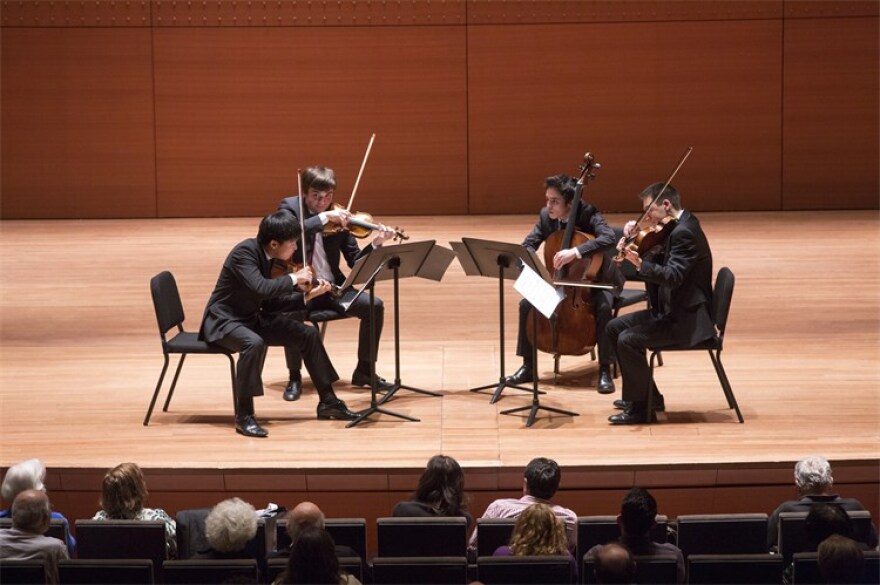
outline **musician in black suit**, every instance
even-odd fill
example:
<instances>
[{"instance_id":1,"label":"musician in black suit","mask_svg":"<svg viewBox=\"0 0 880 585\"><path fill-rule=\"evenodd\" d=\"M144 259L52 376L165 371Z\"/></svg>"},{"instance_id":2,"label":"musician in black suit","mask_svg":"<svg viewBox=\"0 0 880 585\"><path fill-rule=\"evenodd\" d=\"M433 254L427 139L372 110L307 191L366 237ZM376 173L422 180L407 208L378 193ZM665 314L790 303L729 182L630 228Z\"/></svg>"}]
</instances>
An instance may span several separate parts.
<instances>
[{"instance_id":1,"label":"musician in black suit","mask_svg":"<svg viewBox=\"0 0 880 585\"><path fill-rule=\"evenodd\" d=\"M352 420L356 417L334 393L332 385L338 378L316 330L293 318L266 314L261 310L265 300L294 294L296 285L312 281L303 271L276 278L270 278L271 259L287 260L293 255L300 229L287 212L278 211L261 220L257 237L245 240L236 245L225 260L213 292L206 306L199 335L201 339L239 353L235 389L236 398L235 428L238 433L253 437L266 437L268 433L256 422L252 397L264 394L261 373L265 345L297 346L301 352L320 397L317 413L319 419ZM323 282L317 290L328 290L330 286Z\"/></svg>"},{"instance_id":2,"label":"musician in black suit","mask_svg":"<svg viewBox=\"0 0 880 585\"><path fill-rule=\"evenodd\" d=\"M566 227L575 193L576 182L565 174L547 177L544 184L547 203L541 210L536 223L523 242L523 246L536 251L551 234ZM615 233L597 209L584 201L579 201L575 229L596 237L578 246L562 250L555 255L552 270L558 270L571 262L594 253L602 254L605 249L615 246ZM598 392L605 394L614 392L614 383L609 369L614 360L613 350L605 333L605 326L611 318L614 292L601 289L593 289L590 293L596 319L596 330L600 367ZM532 326L528 317L531 305L526 299L520 301L517 353L523 360L522 366L512 375L505 378L509 384L520 384L533 382L535 374L532 346L527 337L527 328ZM615 263L605 260L598 276L598 281L622 287L623 279Z\"/></svg>"},{"instance_id":3,"label":"musician in black suit","mask_svg":"<svg viewBox=\"0 0 880 585\"><path fill-rule=\"evenodd\" d=\"M381 225L371 244L361 249L349 231L344 230L326 235L321 233L328 224L344 227L351 214L346 209L331 209L336 185L335 172L329 168L318 166L309 168L302 174L303 207L308 253L308 262L316 272L316 276L338 285L344 284L346 278L339 267L343 258L349 267L393 236L394 232ZM370 386L370 362L374 359L370 354L369 318L370 302L368 295L360 295L349 307L347 311L330 295L323 295L312 299L307 307L311 310L330 310L360 318L358 354L358 362L351 379L353 386ZM284 394L285 400L298 400L302 387L300 369L301 358L296 347L285 348L290 380ZM385 316L382 299L374 297L375 313L374 334L377 349ZM300 205L299 196L283 198L278 208L293 214L296 222L300 222ZM378 377L379 389L387 389L391 386L384 378ZM302 263L302 251L297 250L294 257L294 263Z\"/></svg>"},{"instance_id":4,"label":"musician in black suit","mask_svg":"<svg viewBox=\"0 0 880 585\"><path fill-rule=\"evenodd\" d=\"M715 330L710 311L712 299L712 256L709 244L697 218L689 211L682 208L678 191L670 184L656 203L651 202L663 190L664 183L655 183L646 188L639 196L651 224L656 226L666 218L674 219L663 230L671 230L660 249L643 254L626 248L625 260L633 264L646 284L651 308L619 317L608 323L608 333L615 349L623 379L623 398L613 404L624 411L608 418L612 424L640 424L653 417L655 413L648 413L646 407L649 390L655 392L653 403L658 411L666 407L656 387L649 389L650 371L646 355L646 349L670 344L692 347L714 336ZM617 246L624 249L625 238L638 231L634 221L624 227L624 237Z\"/></svg>"}]
</instances>

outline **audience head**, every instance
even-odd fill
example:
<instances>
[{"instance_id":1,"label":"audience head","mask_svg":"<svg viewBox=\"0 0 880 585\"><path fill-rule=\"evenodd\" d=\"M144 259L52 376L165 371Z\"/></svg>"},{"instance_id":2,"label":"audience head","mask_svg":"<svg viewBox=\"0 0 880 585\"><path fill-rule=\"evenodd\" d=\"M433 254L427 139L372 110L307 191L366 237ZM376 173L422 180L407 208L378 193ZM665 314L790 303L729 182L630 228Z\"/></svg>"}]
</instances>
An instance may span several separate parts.
<instances>
[{"instance_id":1,"label":"audience head","mask_svg":"<svg viewBox=\"0 0 880 585\"><path fill-rule=\"evenodd\" d=\"M444 516L452 516L460 514L464 506L464 474L459 464L454 458L442 455L435 455L428 462L425 470L421 476L414 495L416 501L433 506Z\"/></svg>"},{"instance_id":2,"label":"audience head","mask_svg":"<svg viewBox=\"0 0 880 585\"><path fill-rule=\"evenodd\" d=\"M831 535L836 534L851 538L853 532L852 523L848 515L840 506L826 503L816 503L811 505L805 520L805 531L811 552L817 550L819 544Z\"/></svg>"},{"instance_id":3,"label":"audience head","mask_svg":"<svg viewBox=\"0 0 880 585\"><path fill-rule=\"evenodd\" d=\"M205 534L209 545L216 551L225 553L243 550L248 542L255 537L257 530L257 518L255 509L252 505L236 497L222 501L215 506L208 515L205 522Z\"/></svg>"},{"instance_id":4,"label":"audience head","mask_svg":"<svg viewBox=\"0 0 880 585\"><path fill-rule=\"evenodd\" d=\"M849 584L861 582L864 570L864 554L856 542L849 538L836 534L822 541L818 548L818 555L817 559L819 570L826 583L833 584Z\"/></svg>"},{"instance_id":5,"label":"audience head","mask_svg":"<svg viewBox=\"0 0 880 585\"><path fill-rule=\"evenodd\" d=\"M340 581L340 572L338 559L335 552L335 544L332 538L326 530L314 527L309 527L301 531L292 545L285 576L282 582L290 584L329 584L338 585Z\"/></svg>"},{"instance_id":6,"label":"audience head","mask_svg":"<svg viewBox=\"0 0 880 585\"><path fill-rule=\"evenodd\" d=\"M100 504L105 513L112 519L135 519L139 513L145 506L148 494L144 477L142 471L136 463L127 462L119 465L108 471L104 476Z\"/></svg>"},{"instance_id":7,"label":"audience head","mask_svg":"<svg viewBox=\"0 0 880 585\"><path fill-rule=\"evenodd\" d=\"M636 571L636 564L632 555L628 549L621 545L612 543L605 545L599 549L594 558L594 573L598 584L629 584L634 583Z\"/></svg>"},{"instance_id":8,"label":"audience head","mask_svg":"<svg viewBox=\"0 0 880 585\"><path fill-rule=\"evenodd\" d=\"M11 510L13 527L24 532L35 534L43 534L48 530L50 521L51 511L48 497L43 491L32 489L28 489L19 493L13 501Z\"/></svg>"},{"instance_id":9,"label":"audience head","mask_svg":"<svg viewBox=\"0 0 880 585\"><path fill-rule=\"evenodd\" d=\"M0 493L4 500L11 503L19 493L29 489L46 491L43 483L46 471L45 467L41 460L34 458L16 464L10 467L7 471L0 488Z\"/></svg>"},{"instance_id":10,"label":"audience head","mask_svg":"<svg viewBox=\"0 0 880 585\"><path fill-rule=\"evenodd\" d=\"M545 504L537 503L526 507L517 518L510 541L510 546L516 556L537 555L549 555L566 554L568 548L564 525L562 521L555 515L551 507Z\"/></svg>"},{"instance_id":11,"label":"audience head","mask_svg":"<svg viewBox=\"0 0 880 585\"><path fill-rule=\"evenodd\" d=\"M324 529L325 525L325 515L317 505L311 502L306 501L299 504L288 513L287 518L287 532L291 539L291 542L295 542L302 531L309 528L315 528Z\"/></svg>"},{"instance_id":12,"label":"audience head","mask_svg":"<svg viewBox=\"0 0 880 585\"><path fill-rule=\"evenodd\" d=\"M618 520L621 527L622 536L628 538L636 538L647 537L651 529L655 524L655 520L657 513L657 503L653 496L646 490L642 488L631 488L622 502L621 510Z\"/></svg>"},{"instance_id":13,"label":"audience head","mask_svg":"<svg viewBox=\"0 0 880 585\"><path fill-rule=\"evenodd\" d=\"M561 471L557 463L551 459L541 457L531 460L526 468L524 476L525 482L525 490L527 494L539 499L550 500L555 494L559 486L561 478Z\"/></svg>"},{"instance_id":14,"label":"audience head","mask_svg":"<svg viewBox=\"0 0 880 585\"><path fill-rule=\"evenodd\" d=\"M833 484L833 478L830 464L825 458L818 456L809 456L797 462L794 469L794 478L797 488L801 495L821 495L829 492Z\"/></svg>"}]
</instances>

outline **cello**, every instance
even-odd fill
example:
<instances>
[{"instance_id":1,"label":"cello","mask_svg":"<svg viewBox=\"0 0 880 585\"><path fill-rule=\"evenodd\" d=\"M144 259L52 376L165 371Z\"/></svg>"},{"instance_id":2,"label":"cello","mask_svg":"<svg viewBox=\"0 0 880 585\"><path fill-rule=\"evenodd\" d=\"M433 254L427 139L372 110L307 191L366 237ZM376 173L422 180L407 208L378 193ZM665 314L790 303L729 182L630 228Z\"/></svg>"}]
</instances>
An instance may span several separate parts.
<instances>
[{"instance_id":1,"label":"cello","mask_svg":"<svg viewBox=\"0 0 880 585\"><path fill-rule=\"evenodd\" d=\"M594 281L603 266L604 254L594 253L574 261L554 272L553 282L571 282L572 286L562 286L565 296L550 319L539 312L537 316L537 339L533 339L532 327L526 328L529 341L540 351L553 354L556 360L561 355L584 355L593 349L597 340L596 323L590 288L584 285ZM565 230L557 230L544 241L544 261L546 266L552 268L554 256L561 250L578 246L596 237L576 230L576 221L584 185L596 177L593 171L601 168L590 153L586 153L582 164L578 167L580 171ZM533 319L530 311L529 319Z\"/></svg>"}]
</instances>

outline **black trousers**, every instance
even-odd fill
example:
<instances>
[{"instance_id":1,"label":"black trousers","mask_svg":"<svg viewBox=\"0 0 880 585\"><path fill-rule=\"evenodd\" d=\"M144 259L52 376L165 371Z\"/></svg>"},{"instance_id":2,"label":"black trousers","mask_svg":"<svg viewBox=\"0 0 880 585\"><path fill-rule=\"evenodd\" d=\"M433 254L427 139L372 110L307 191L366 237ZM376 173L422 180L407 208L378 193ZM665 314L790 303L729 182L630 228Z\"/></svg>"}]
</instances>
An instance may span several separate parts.
<instances>
[{"instance_id":1,"label":"black trousers","mask_svg":"<svg viewBox=\"0 0 880 585\"><path fill-rule=\"evenodd\" d=\"M606 327L612 316L613 295L609 290L593 289L591 293L591 301L593 305L596 319L596 330L599 362L603 365L610 365L614 360L613 348L606 334ZM519 307L519 316L517 350L517 355L523 357L526 364L530 363L533 355L532 344L528 341L527 330L532 327L532 322L529 318L529 310L533 307L527 300L521 299Z\"/></svg>"},{"instance_id":2,"label":"black trousers","mask_svg":"<svg viewBox=\"0 0 880 585\"><path fill-rule=\"evenodd\" d=\"M362 373L369 374L369 365L371 361L369 329L370 301L368 291L364 291L350 306L347 313L332 296L326 294L312 300L308 307L310 311L325 310L332 310L342 314L346 314L360 319L358 351L358 369L362 370ZM285 352L286 362L292 378L299 375L302 363L301 353L298 346L285 346ZM380 298L374 296L375 312L375 322L374 327L376 348L378 348L384 321L384 305Z\"/></svg>"},{"instance_id":3,"label":"black trousers","mask_svg":"<svg viewBox=\"0 0 880 585\"><path fill-rule=\"evenodd\" d=\"M239 326L216 343L239 354L236 375L236 415L254 414L253 397L263 395L262 369L265 346L295 346L304 358L305 364L322 402L329 403L338 400L331 386L339 378L325 350L318 331L291 317L285 316L276 316L269 318L261 318L254 328Z\"/></svg>"},{"instance_id":4,"label":"black trousers","mask_svg":"<svg viewBox=\"0 0 880 585\"><path fill-rule=\"evenodd\" d=\"M673 344L672 323L667 319L658 317L649 310L642 310L614 318L607 325L607 334L610 342L615 349L623 380L622 399L642 404L647 401L650 379L650 369L647 359L647 348ZM652 389L656 392L656 386Z\"/></svg>"}]
</instances>

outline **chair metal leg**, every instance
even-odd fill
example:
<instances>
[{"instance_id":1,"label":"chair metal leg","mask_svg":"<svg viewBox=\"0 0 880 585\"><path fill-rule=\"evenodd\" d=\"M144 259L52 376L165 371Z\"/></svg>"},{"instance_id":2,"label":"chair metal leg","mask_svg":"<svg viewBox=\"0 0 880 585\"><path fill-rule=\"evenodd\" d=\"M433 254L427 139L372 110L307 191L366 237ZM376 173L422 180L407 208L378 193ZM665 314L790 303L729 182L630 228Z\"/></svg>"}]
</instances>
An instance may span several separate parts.
<instances>
[{"instance_id":1,"label":"chair metal leg","mask_svg":"<svg viewBox=\"0 0 880 585\"><path fill-rule=\"evenodd\" d=\"M143 424L144 426L148 426L149 421L160 391L169 363L169 356L166 352L164 355L164 364L150 403Z\"/></svg>"},{"instance_id":2,"label":"chair metal leg","mask_svg":"<svg viewBox=\"0 0 880 585\"><path fill-rule=\"evenodd\" d=\"M231 384L233 397L233 412L237 417L237 404L236 381L236 372L235 363L233 359L232 355L227 355L230 363L231 380ZM265 358L265 349L264 351L264 360Z\"/></svg>"},{"instance_id":3,"label":"chair metal leg","mask_svg":"<svg viewBox=\"0 0 880 585\"><path fill-rule=\"evenodd\" d=\"M596 361L596 353L595 346L590 350L591 361Z\"/></svg>"},{"instance_id":4,"label":"chair metal leg","mask_svg":"<svg viewBox=\"0 0 880 585\"><path fill-rule=\"evenodd\" d=\"M183 353L178 364L169 392L163 407L163 412L167 412L177 383L178 379L180 373L187 354Z\"/></svg>"},{"instance_id":5,"label":"chair metal leg","mask_svg":"<svg viewBox=\"0 0 880 585\"><path fill-rule=\"evenodd\" d=\"M660 351L656 351L657 357L657 363L658 367L662 367L664 365L663 362L662 352Z\"/></svg>"},{"instance_id":6,"label":"chair metal leg","mask_svg":"<svg viewBox=\"0 0 880 585\"><path fill-rule=\"evenodd\" d=\"M727 399L729 407L734 409L740 423L744 423L744 419L734 395L720 357L721 350L718 350L717 355L711 350L708 351L720 383Z\"/></svg>"},{"instance_id":7,"label":"chair metal leg","mask_svg":"<svg viewBox=\"0 0 880 585\"><path fill-rule=\"evenodd\" d=\"M322 321L319 329L320 337L320 338L323 343L324 340L327 327L327 321Z\"/></svg>"},{"instance_id":8,"label":"chair metal leg","mask_svg":"<svg viewBox=\"0 0 880 585\"><path fill-rule=\"evenodd\" d=\"M653 351L650 357L649 368L649 383L647 395L646 413L646 421L649 425L654 419L653 401L654 393L654 375L655 361L659 356L659 352Z\"/></svg>"}]
</instances>

